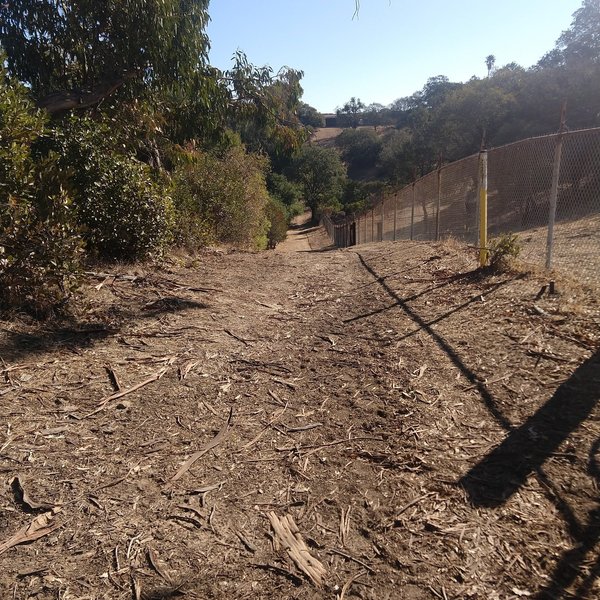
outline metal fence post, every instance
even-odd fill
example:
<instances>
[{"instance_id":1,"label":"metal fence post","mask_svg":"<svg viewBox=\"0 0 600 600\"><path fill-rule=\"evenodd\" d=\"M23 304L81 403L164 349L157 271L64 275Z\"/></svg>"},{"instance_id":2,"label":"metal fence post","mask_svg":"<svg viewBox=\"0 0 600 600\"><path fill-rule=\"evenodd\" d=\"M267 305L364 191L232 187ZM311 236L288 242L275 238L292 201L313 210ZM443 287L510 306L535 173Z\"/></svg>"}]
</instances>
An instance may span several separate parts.
<instances>
[{"instance_id":1,"label":"metal fence post","mask_svg":"<svg viewBox=\"0 0 600 600\"><path fill-rule=\"evenodd\" d=\"M414 228L414 220L415 206L416 182L413 182L412 187L412 196L411 217L410 234L410 238L411 242L413 240Z\"/></svg>"},{"instance_id":2,"label":"metal fence post","mask_svg":"<svg viewBox=\"0 0 600 600\"><path fill-rule=\"evenodd\" d=\"M440 219L441 197L441 178L442 174L441 165L441 157L440 159L439 165L437 173L437 194L436 217L436 231L435 238L438 242L440 235Z\"/></svg>"},{"instance_id":3,"label":"metal fence post","mask_svg":"<svg viewBox=\"0 0 600 600\"><path fill-rule=\"evenodd\" d=\"M394 228L393 235L393 241L396 241L397 235L396 233L397 229L397 217L398 207L399 195L397 191L394 197L394 207L393 228Z\"/></svg>"},{"instance_id":4,"label":"metal fence post","mask_svg":"<svg viewBox=\"0 0 600 600\"><path fill-rule=\"evenodd\" d=\"M479 157L479 213L480 217L479 230L479 261L480 267L486 266L488 258L487 237L487 197L488 175L488 155L486 150L481 150Z\"/></svg>"},{"instance_id":5,"label":"metal fence post","mask_svg":"<svg viewBox=\"0 0 600 600\"><path fill-rule=\"evenodd\" d=\"M384 231L385 211L385 202L384 198L382 198L381 203L381 230L380 241L384 241Z\"/></svg>"},{"instance_id":6,"label":"metal fence post","mask_svg":"<svg viewBox=\"0 0 600 600\"><path fill-rule=\"evenodd\" d=\"M371 211L371 242L373 242L375 241L374 234L374 208L372 208Z\"/></svg>"},{"instance_id":7,"label":"metal fence post","mask_svg":"<svg viewBox=\"0 0 600 600\"><path fill-rule=\"evenodd\" d=\"M561 121L555 149L553 165L551 189L549 204L549 212L548 227L546 249L546 261L545 265L548 270L552 269L552 264L554 241L554 227L555 223L561 162L562 156L563 136L565 128L566 102L563 102L561 109Z\"/></svg>"}]
</instances>

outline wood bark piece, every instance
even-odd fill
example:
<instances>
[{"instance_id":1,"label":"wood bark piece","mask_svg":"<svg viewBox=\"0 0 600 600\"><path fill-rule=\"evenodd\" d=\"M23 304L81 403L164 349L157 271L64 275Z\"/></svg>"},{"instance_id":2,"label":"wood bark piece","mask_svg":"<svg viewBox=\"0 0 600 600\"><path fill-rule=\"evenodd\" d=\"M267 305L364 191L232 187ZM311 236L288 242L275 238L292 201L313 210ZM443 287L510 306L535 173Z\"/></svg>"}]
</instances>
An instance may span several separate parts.
<instances>
[{"instance_id":1,"label":"wood bark piece","mask_svg":"<svg viewBox=\"0 0 600 600\"><path fill-rule=\"evenodd\" d=\"M129 388L117 392L103 399L99 404L97 409L86 415L84 418L92 416L103 410L106 406L109 403L135 391L161 378L166 373L168 369L164 367L150 377Z\"/></svg>"},{"instance_id":2,"label":"wood bark piece","mask_svg":"<svg viewBox=\"0 0 600 600\"><path fill-rule=\"evenodd\" d=\"M317 559L311 555L302 537L298 528L291 515L286 515L280 519L273 511L267 514L275 535L276 548L281 545L295 564L317 587L321 588L323 584L323 579L327 572L322 563Z\"/></svg>"},{"instance_id":3,"label":"wood bark piece","mask_svg":"<svg viewBox=\"0 0 600 600\"><path fill-rule=\"evenodd\" d=\"M198 451L191 456L180 468L175 475L171 478L170 483L174 482L181 478L190 468L196 461L209 451L217 446L224 440L228 433L231 425L233 411L231 408L227 420L221 429L215 437Z\"/></svg>"},{"instance_id":4,"label":"wood bark piece","mask_svg":"<svg viewBox=\"0 0 600 600\"><path fill-rule=\"evenodd\" d=\"M39 502L31 498L28 493L19 477L14 477L11 482L10 485L16 500L20 504L25 506L28 511L47 511L53 509L53 504L45 502Z\"/></svg>"},{"instance_id":5,"label":"wood bark piece","mask_svg":"<svg viewBox=\"0 0 600 600\"><path fill-rule=\"evenodd\" d=\"M8 539L0 543L0 555L15 546L33 541L45 536L51 533L60 527L62 523L58 521L56 515L60 512L60 508L55 508L50 511L42 514L33 519L29 524L25 526Z\"/></svg>"}]
</instances>

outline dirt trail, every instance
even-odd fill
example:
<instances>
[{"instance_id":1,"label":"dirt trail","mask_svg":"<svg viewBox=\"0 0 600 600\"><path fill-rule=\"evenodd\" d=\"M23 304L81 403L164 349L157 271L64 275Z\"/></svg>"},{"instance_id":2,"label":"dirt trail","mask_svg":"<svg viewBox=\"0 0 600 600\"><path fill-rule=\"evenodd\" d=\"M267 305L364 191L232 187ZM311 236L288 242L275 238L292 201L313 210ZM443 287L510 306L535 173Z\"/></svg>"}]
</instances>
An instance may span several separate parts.
<instances>
[{"instance_id":1,"label":"dirt trail","mask_svg":"<svg viewBox=\"0 0 600 600\"><path fill-rule=\"evenodd\" d=\"M322 229L311 225L311 213L307 212L302 215L295 217L292 222L292 229L289 230L285 241L277 246L277 252L307 252L311 250L313 246L317 249L322 249L330 246L330 242L325 233ZM312 247L310 241L312 239Z\"/></svg>"},{"instance_id":2,"label":"dirt trail","mask_svg":"<svg viewBox=\"0 0 600 600\"><path fill-rule=\"evenodd\" d=\"M0 544L51 506L62 508L54 518L59 527L28 545L17 545L0 554L0 598L71 599L187 598L478 599L598 597L600 519L597 501L599 418L599 306L594 294L558 281L560 296L537 295L543 281L532 274L479 275L465 249L447 244L387 243L346 250L331 249L321 229L299 228L273 253L212 252L167 268L130 271L118 277L90 276L86 322L51 330L19 319L1 323L0 473L7 485L0 495ZM292 516L306 549L292 558L278 522ZM311 578L303 568L307 551L322 565Z\"/></svg>"}]
</instances>

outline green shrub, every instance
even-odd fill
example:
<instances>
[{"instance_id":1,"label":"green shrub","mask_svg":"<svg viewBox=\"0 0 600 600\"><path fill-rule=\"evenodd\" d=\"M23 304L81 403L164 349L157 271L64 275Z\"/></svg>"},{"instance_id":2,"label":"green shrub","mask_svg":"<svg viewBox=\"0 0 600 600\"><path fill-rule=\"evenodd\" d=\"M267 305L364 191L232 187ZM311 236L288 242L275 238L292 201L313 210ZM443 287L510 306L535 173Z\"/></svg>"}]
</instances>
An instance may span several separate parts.
<instances>
[{"instance_id":1,"label":"green shrub","mask_svg":"<svg viewBox=\"0 0 600 600\"><path fill-rule=\"evenodd\" d=\"M189 246L218 242L232 244L239 247L259 249L266 247L268 222L265 211L269 198L265 183L266 159L255 154L247 154L242 146L229 148L221 157L194 149L182 152L173 176L173 199L176 217L175 236L179 243Z\"/></svg>"},{"instance_id":2,"label":"green shrub","mask_svg":"<svg viewBox=\"0 0 600 600\"><path fill-rule=\"evenodd\" d=\"M271 197L266 208L266 214L269 221L269 229L267 234L268 248L274 249L278 243L285 241L287 236L288 222L288 216L285 205L276 198Z\"/></svg>"},{"instance_id":3,"label":"green shrub","mask_svg":"<svg viewBox=\"0 0 600 600\"><path fill-rule=\"evenodd\" d=\"M490 241L488 251L488 261L489 267L495 270L504 270L510 268L515 259L519 256L522 248L517 234L504 234Z\"/></svg>"},{"instance_id":4,"label":"green shrub","mask_svg":"<svg viewBox=\"0 0 600 600\"><path fill-rule=\"evenodd\" d=\"M4 211L5 224L0 235L0 275L1 299L3 306L21 308L40 316L46 316L65 305L77 287L80 272L81 240L73 223L73 213L70 199L64 192L57 196L47 199L48 206L52 206L46 218L42 218L31 203L14 204Z\"/></svg>"},{"instance_id":5,"label":"green shrub","mask_svg":"<svg viewBox=\"0 0 600 600\"><path fill-rule=\"evenodd\" d=\"M62 187L55 155L50 155L43 159L33 160L32 146L44 132L45 120L28 99L26 89L5 76L0 55L0 305L5 308L20 308L41 315L47 315L68 300L77 283L81 250L81 242L74 224L74 214L70 197Z\"/></svg>"},{"instance_id":6,"label":"green shrub","mask_svg":"<svg viewBox=\"0 0 600 600\"><path fill-rule=\"evenodd\" d=\"M79 220L85 227L85 236L89 246L104 258L119 259L136 259L146 257L160 249L169 238L169 198L165 196L149 175L147 166L128 158L112 156L103 164L108 168L101 171L91 185L85 189L85 196L77 195Z\"/></svg>"},{"instance_id":7,"label":"green shrub","mask_svg":"<svg viewBox=\"0 0 600 600\"><path fill-rule=\"evenodd\" d=\"M97 122L89 118L80 118L72 116L55 127L52 133L38 149L40 153L51 151L59 155L59 166L66 175L77 213L78 222L82 227L88 251L102 258L133 260L147 257L161 249L170 240L172 221L172 204L164 183L153 179L150 168L133 157L124 155L117 151L120 141L107 123Z\"/></svg>"},{"instance_id":8,"label":"green shrub","mask_svg":"<svg viewBox=\"0 0 600 600\"><path fill-rule=\"evenodd\" d=\"M305 210L304 202L302 200L302 191L298 185L288 179L282 174L271 172L267 178L267 187L271 197L275 198L283 204L287 214L287 218L291 219L296 216L303 214Z\"/></svg>"}]
</instances>

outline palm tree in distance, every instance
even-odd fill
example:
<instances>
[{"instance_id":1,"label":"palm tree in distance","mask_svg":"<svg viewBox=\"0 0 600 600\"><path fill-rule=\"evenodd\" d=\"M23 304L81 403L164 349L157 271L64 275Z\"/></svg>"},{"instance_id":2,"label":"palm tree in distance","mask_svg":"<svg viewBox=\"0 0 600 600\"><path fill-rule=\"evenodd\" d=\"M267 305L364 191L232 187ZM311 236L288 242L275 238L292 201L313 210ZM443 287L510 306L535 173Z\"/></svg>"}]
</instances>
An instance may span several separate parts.
<instances>
[{"instance_id":1,"label":"palm tree in distance","mask_svg":"<svg viewBox=\"0 0 600 600\"><path fill-rule=\"evenodd\" d=\"M490 54L485 59L485 63L487 67L488 71L488 77L490 77L494 68L495 63L496 59L494 55Z\"/></svg>"}]
</instances>

